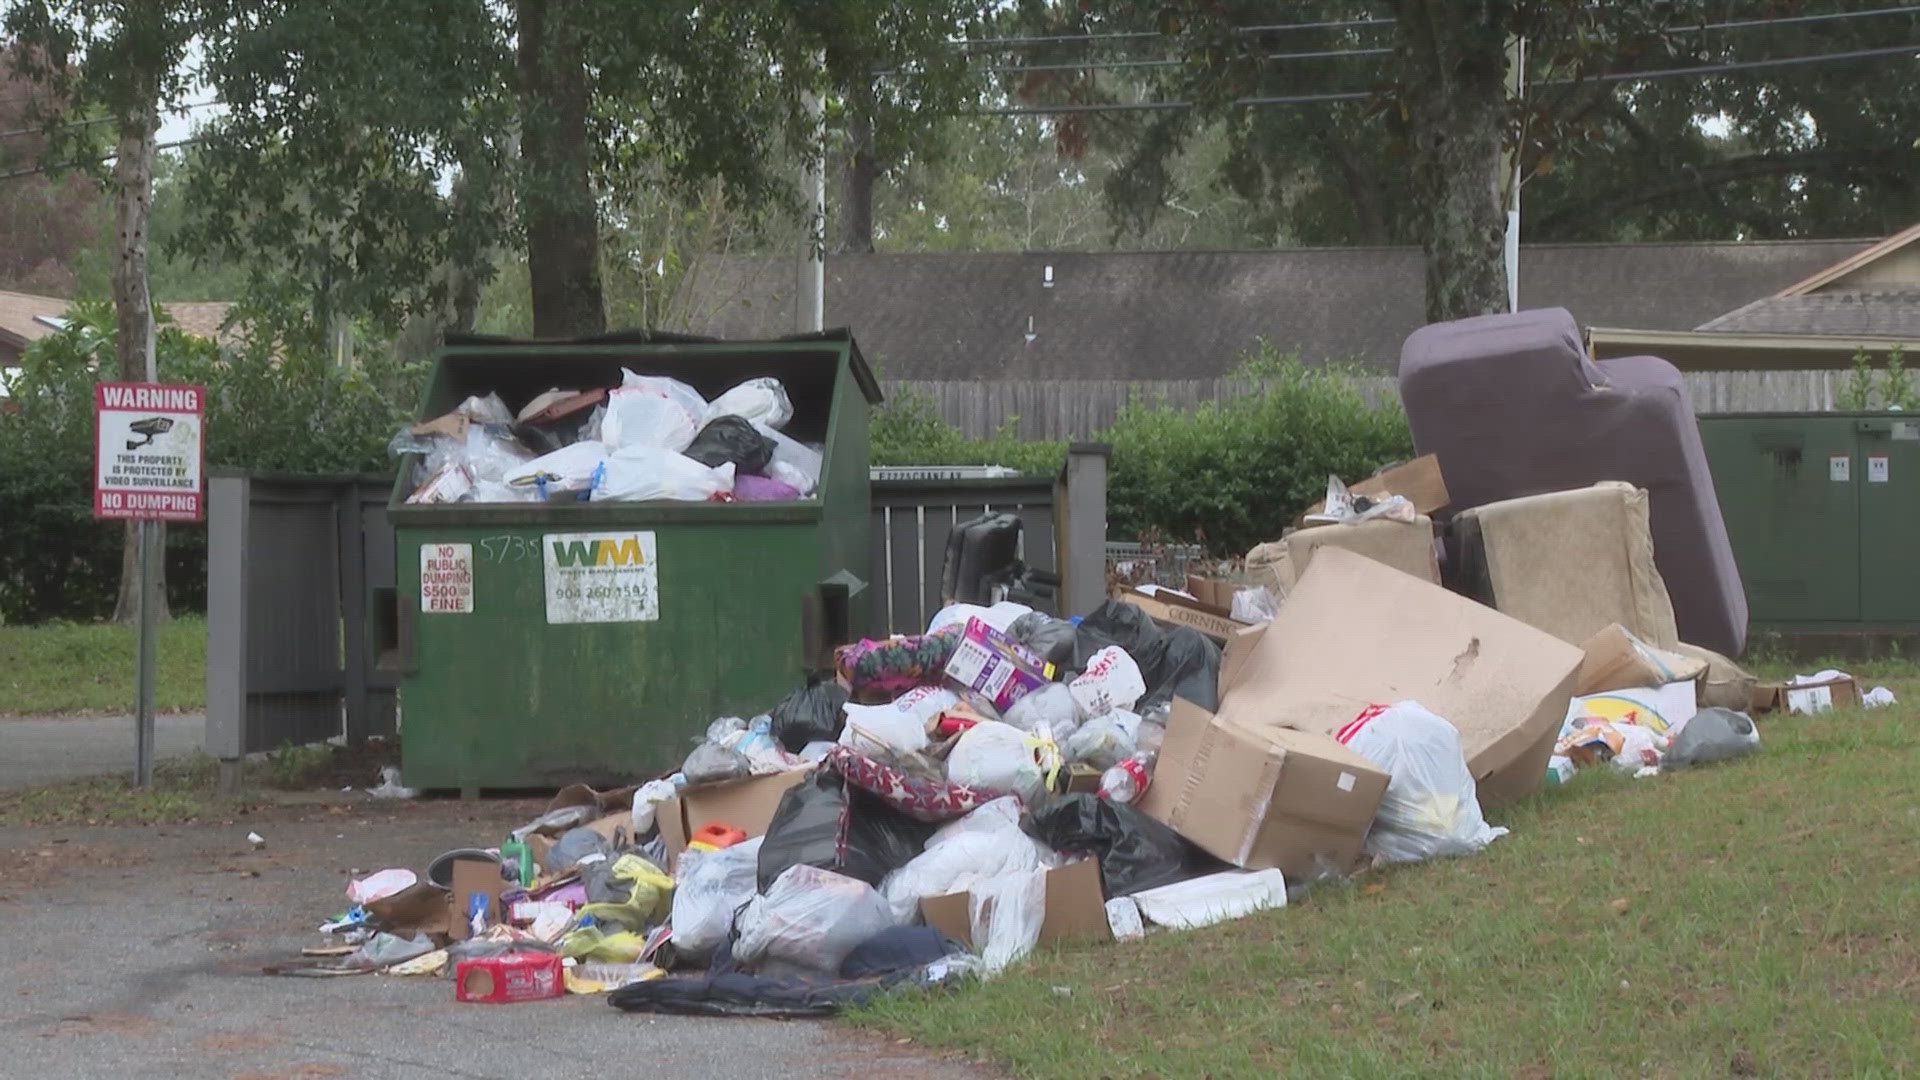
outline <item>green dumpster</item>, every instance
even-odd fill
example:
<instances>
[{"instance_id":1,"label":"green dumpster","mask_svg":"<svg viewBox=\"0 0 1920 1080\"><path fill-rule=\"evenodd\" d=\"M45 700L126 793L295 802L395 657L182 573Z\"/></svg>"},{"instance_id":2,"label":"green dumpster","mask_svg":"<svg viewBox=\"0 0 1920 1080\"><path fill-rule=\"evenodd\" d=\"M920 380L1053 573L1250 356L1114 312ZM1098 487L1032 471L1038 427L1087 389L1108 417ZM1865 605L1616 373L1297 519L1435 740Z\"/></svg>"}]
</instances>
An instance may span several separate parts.
<instances>
[{"instance_id":1,"label":"green dumpster","mask_svg":"<svg viewBox=\"0 0 1920 1080\"><path fill-rule=\"evenodd\" d=\"M825 448L819 489L811 499L774 502L574 502L409 504L411 460L404 465L389 508L397 547L395 650L400 675L403 781L424 788L521 788L630 778L675 768L712 718L762 713L824 663L830 645L862 634L865 604L850 601L870 578L869 407L881 400L877 384L850 335L840 331L772 342L732 342L633 334L575 342L455 340L440 353L420 418L442 416L469 396L496 392L513 411L550 388L617 387L623 369L680 379L711 399L749 378L772 376L784 384L795 410L784 434ZM450 579L472 585L446 596Z\"/></svg>"}]
</instances>

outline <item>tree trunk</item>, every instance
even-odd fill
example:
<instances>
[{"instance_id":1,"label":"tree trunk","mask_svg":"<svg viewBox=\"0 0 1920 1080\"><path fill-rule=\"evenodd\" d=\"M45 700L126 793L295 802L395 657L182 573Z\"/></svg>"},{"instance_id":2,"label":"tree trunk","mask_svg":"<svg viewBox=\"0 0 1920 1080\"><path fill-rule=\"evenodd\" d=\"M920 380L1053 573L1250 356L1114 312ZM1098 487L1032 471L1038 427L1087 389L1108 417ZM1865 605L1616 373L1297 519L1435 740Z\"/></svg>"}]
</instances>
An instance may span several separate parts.
<instances>
[{"instance_id":1,"label":"tree trunk","mask_svg":"<svg viewBox=\"0 0 1920 1080\"><path fill-rule=\"evenodd\" d=\"M129 382L147 381L146 358L151 332L151 301L148 279L148 235L157 126L157 105L149 105L136 115L120 117L113 181L116 194L116 257L111 279L116 318L118 379ZM139 594L138 523L128 522L124 528L120 583L113 618L116 623L133 623L138 617ZM164 560L160 560L162 580L158 583L159 619L167 619L164 582ZM155 534L163 544L164 528L156 525Z\"/></svg>"},{"instance_id":2,"label":"tree trunk","mask_svg":"<svg viewBox=\"0 0 1920 1080\"><path fill-rule=\"evenodd\" d=\"M583 53L583 29L575 8L564 0L517 0L518 65L520 77L521 146L524 180L520 187L525 222L534 334L539 337L569 337L602 333L606 326L599 262L599 219L590 177L591 147L588 127L591 91Z\"/></svg>"},{"instance_id":3,"label":"tree trunk","mask_svg":"<svg viewBox=\"0 0 1920 1080\"><path fill-rule=\"evenodd\" d=\"M1507 310L1507 280L1504 262L1505 211L1501 195L1506 113L1506 43L1512 3L1495 0L1456 3L1452 0L1400 0L1398 32L1411 65L1405 99L1412 155L1413 186L1418 202L1426 269L1426 313L1429 321L1443 321Z\"/></svg>"},{"instance_id":4,"label":"tree trunk","mask_svg":"<svg viewBox=\"0 0 1920 1080\"><path fill-rule=\"evenodd\" d=\"M854 109L849 116L847 127L848 150L844 170L844 186L841 210L844 221L844 229L840 251L871 254L874 250L873 197L878 168L874 150L871 116L861 109Z\"/></svg>"}]
</instances>

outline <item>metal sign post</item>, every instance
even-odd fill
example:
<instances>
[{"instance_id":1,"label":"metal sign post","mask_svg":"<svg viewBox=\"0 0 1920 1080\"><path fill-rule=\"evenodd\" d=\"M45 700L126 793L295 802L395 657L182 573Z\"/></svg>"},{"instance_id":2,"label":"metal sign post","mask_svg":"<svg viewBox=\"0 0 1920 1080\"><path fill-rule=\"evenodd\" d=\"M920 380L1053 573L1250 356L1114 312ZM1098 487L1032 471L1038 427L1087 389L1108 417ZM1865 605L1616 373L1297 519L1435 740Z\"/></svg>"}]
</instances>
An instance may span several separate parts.
<instances>
[{"instance_id":1,"label":"metal sign post","mask_svg":"<svg viewBox=\"0 0 1920 1080\"><path fill-rule=\"evenodd\" d=\"M96 475L93 515L98 519L137 521L139 618L135 708L136 740L135 780L143 788L151 783L153 770L156 627L159 608L163 521L199 521L204 519L203 438L206 394L203 387L149 383L103 383L96 386ZM150 338L147 366L151 377L154 365Z\"/></svg>"}]
</instances>

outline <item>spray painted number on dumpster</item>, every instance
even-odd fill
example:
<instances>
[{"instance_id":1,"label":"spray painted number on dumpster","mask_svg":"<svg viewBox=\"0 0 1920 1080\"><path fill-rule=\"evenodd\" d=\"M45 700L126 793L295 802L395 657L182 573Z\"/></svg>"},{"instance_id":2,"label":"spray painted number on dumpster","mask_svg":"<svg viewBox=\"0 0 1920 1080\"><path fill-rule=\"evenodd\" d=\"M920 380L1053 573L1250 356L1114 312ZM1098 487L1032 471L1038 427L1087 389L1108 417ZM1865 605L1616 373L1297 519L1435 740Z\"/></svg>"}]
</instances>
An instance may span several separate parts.
<instances>
[{"instance_id":1,"label":"spray painted number on dumpster","mask_svg":"<svg viewBox=\"0 0 1920 1080\"><path fill-rule=\"evenodd\" d=\"M655 535L651 530L563 534L547 534L542 537L547 619L552 624L658 621L658 573Z\"/></svg>"}]
</instances>

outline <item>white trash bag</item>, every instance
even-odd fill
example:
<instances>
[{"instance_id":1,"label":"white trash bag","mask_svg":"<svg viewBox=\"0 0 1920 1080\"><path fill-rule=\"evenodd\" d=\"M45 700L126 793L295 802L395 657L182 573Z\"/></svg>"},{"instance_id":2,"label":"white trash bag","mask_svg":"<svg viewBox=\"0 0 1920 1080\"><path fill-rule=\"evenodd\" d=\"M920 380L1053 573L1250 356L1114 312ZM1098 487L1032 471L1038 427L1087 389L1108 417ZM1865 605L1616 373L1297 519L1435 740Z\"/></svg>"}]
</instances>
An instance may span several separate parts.
<instances>
[{"instance_id":1,"label":"white trash bag","mask_svg":"<svg viewBox=\"0 0 1920 1080\"><path fill-rule=\"evenodd\" d=\"M735 386L719 396L708 406L704 414L702 425L722 416L731 415L776 429L783 429L794 415L793 405L782 384L775 378L763 377L748 380Z\"/></svg>"},{"instance_id":2,"label":"white trash bag","mask_svg":"<svg viewBox=\"0 0 1920 1080\"><path fill-rule=\"evenodd\" d=\"M1134 893L1130 897L1145 920L1173 929L1194 929L1240 918L1258 911L1284 907L1288 898L1283 873L1276 868L1254 871L1230 870Z\"/></svg>"},{"instance_id":3,"label":"white trash bag","mask_svg":"<svg viewBox=\"0 0 1920 1080\"><path fill-rule=\"evenodd\" d=\"M836 976L845 957L858 945L895 924L888 903L868 883L805 864L792 866L775 879L764 894L752 898L737 919L739 935L731 950L735 960L744 965L755 965L766 959L783 961Z\"/></svg>"},{"instance_id":4,"label":"white trash bag","mask_svg":"<svg viewBox=\"0 0 1920 1080\"><path fill-rule=\"evenodd\" d=\"M1008 796L990 801L939 829L929 838L922 853L887 875L880 888L899 924L912 922L923 899L971 890L975 882L992 880L1006 874L1056 866L1059 860L1052 850L1026 834L1019 825L1023 806L1016 797Z\"/></svg>"},{"instance_id":5,"label":"white trash bag","mask_svg":"<svg viewBox=\"0 0 1920 1080\"><path fill-rule=\"evenodd\" d=\"M718 494L733 491L735 466L731 461L711 468L677 452L646 446L628 446L614 451L605 459L603 468L596 473L589 498L593 501L636 501L657 500L706 501Z\"/></svg>"},{"instance_id":6,"label":"white trash bag","mask_svg":"<svg viewBox=\"0 0 1920 1080\"><path fill-rule=\"evenodd\" d=\"M1080 725L1082 716L1072 692L1066 684L1050 683L1038 691L1028 694L1012 705L1004 715L1005 723L1036 736L1050 737L1054 742L1065 742Z\"/></svg>"},{"instance_id":7,"label":"white trash bag","mask_svg":"<svg viewBox=\"0 0 1920 1080\"><path fill-rule=\"evenodd\" d=\"M1030 805L1045 791L1045 777L1036 758L1032 737L1019 729L1000 721L983 721L964 732L950 751L947 761L947 777L950 782L989 791L1015 795Z\"/></svg>"},{"instance_id":8,"label":"white trash bag","mask_svg":"<svg viewBox=\"0 0 1920 1080\"><path fill-rule=\"evenodd\" d=\"M991 880L974 884L969 897L971 936L983 962L986 976L992 977L1031 952L1037 942L1045 915L1047 869L1035 869L1005 874Z\"/></svg>"},{"instance_id":9,"label":"white trash bag","mask_svg":"<svg viewBox=\"0 0 1920 1080\"><path fill-rule=\"evenodd\" d=\"M1390 782L1364 848L1369 854L1391 862L1416 861L1443 855L1472 854L1509 831L1487 825L1478 803L1475 783L1467 765L1457 728L1414 701L1406 701L1390 706L1371 706L1338 732L1339 740L1389 774Z\"/></svg>"},{"instance_id":10,"label":"white trash bag","mask_svg":"<svg viewBox=\"0 0 1920 1080\"><path fill-rule=\"evenodd\" d=\"M657 376L642 376L625 369L621 386L609 392L601 425L602 439L612 448L647 446L678 452L684 451L698 434L707 410L707 402L690 386L672 378Z\"/></svg>"},{"instance_id":11,"label":"white trash bag","mask_svg":"<svg viewBox=\"0 0 1920 1080\"><path fill-rule=\"evenodd\" d=\"M743 843L712 851L689 849L680 856L671 909L672 942L679 955L699 962L727 941L737 911L757 893L757 859L763 837L756 837Z\"/></svg>"},{"instance_id":12,"label":"white trash bag","mask_svg":"<svg viewBox=\"0 0 1920 1080\"><path fill-rule=\"evenodd\" d=\"M842 744L862 753L870 753L876 749L908 754L922 752L928 745L927 731L930 721L941 713L958 705L960 699L953 691L934 687L918 687L887 704L869 706L849 703L842 707L848 722L837 740Z\"/></svg>"},{"instance_id":13,"label":"white trash bag","mask_svg":"<svg viewBox=\"0 0 1920 1080\"><path fill-rule=\"evenodd\" d=\"M594 478L607 458L609 447L597 441L581 440L505 471L502 478L505 483L516 487L533 489L542 493L586 491L592 486Z\"/></svg>"},{"instance_id":14,"label":"white trash bag","mask_svg":"<svg viewBox=\"0 0 1920 1080\"><path fill-rule=\"evenodd\" d=\"M1092 654L1083 673L1067 685L1082 714L1096 719L1117 710L1130 710L1146 692L1146 686L1140 669L1132 656L1116 644L1101 648Z\"/></svg>"},{"instance_id":15,"label":"white trash bag","mask_svg":"<svg viewBox=\"0 0 1920 1080\"><path fill-rule=\"evenodd\" d=\"M794 440L776 429L763 423L754 423L755 430L775 443L775 449L766 475L795 487L804 497L817 489L823 466L823 455L810 447Z\"/></svg>"}]
</instances>

